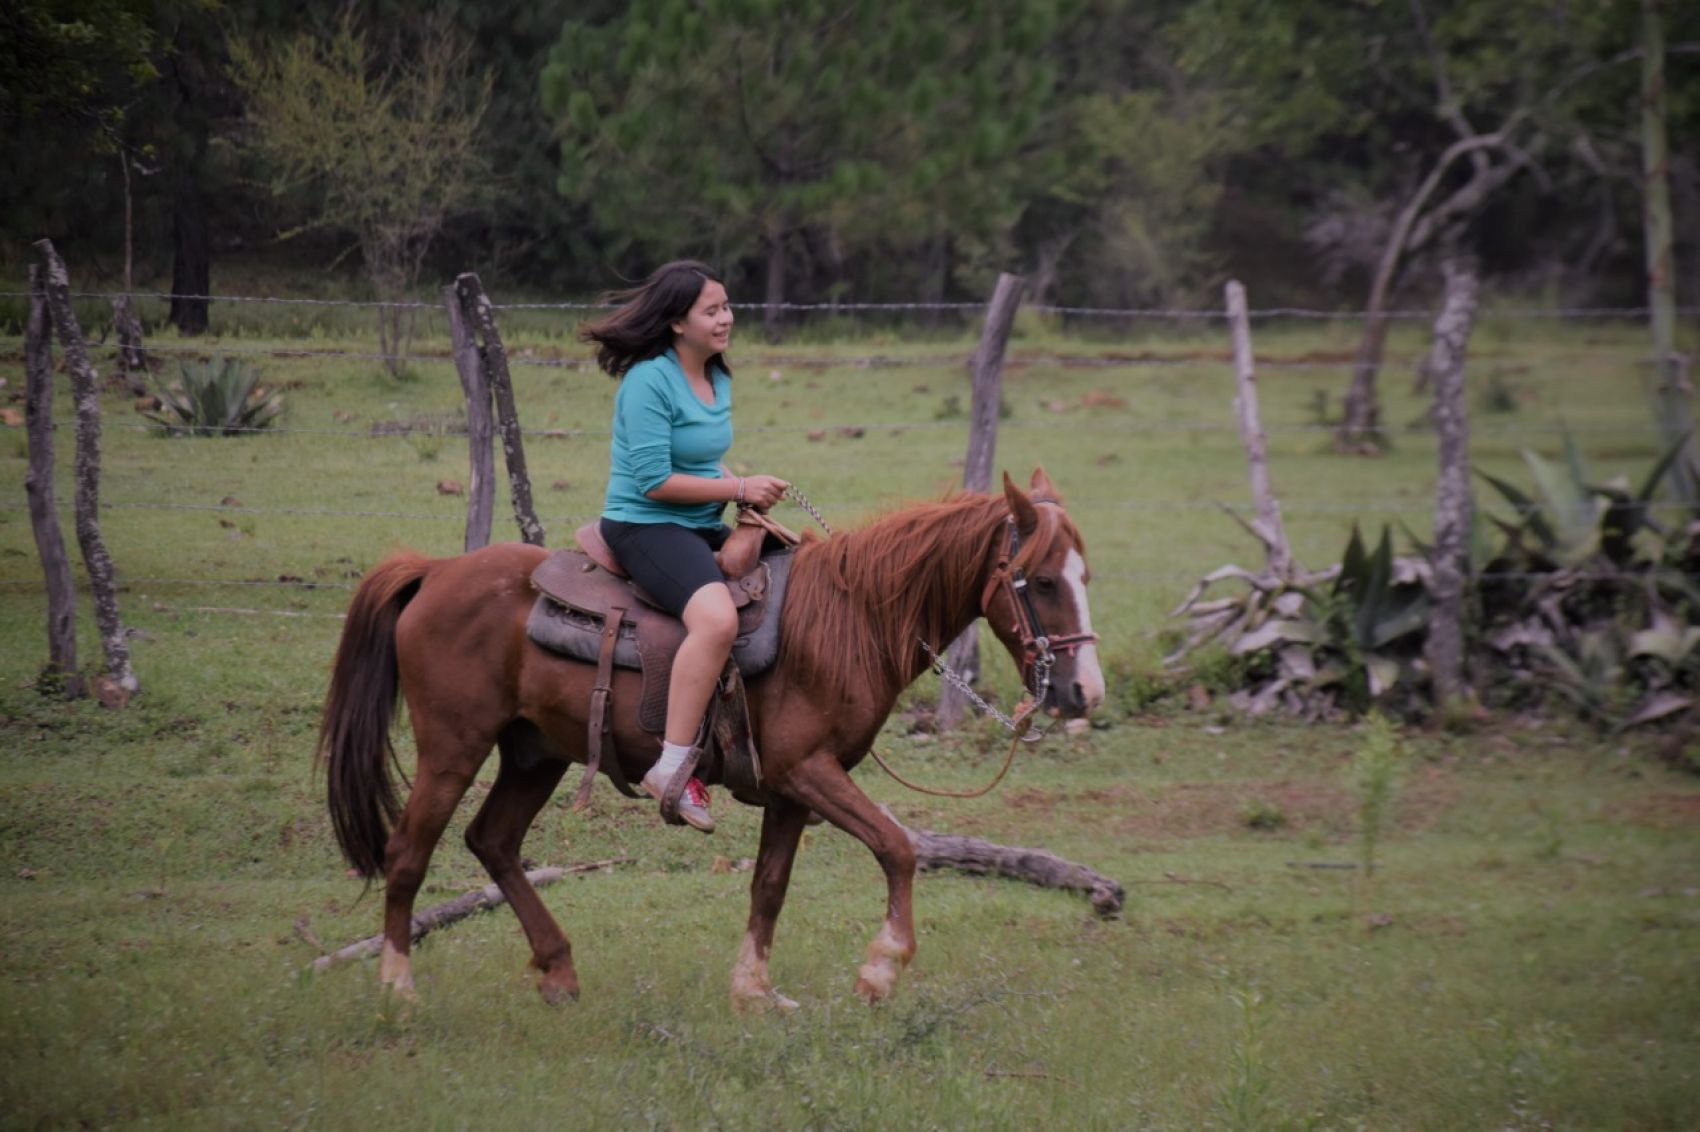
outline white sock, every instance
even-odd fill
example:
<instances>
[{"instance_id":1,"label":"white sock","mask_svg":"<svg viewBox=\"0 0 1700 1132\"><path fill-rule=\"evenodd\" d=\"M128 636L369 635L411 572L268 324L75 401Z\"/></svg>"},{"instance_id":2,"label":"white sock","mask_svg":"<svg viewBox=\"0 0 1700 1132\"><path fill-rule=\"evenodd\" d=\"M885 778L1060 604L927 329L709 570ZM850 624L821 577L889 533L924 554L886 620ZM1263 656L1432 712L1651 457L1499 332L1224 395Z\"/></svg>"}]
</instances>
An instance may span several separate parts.
<instances>
[{"instance_id":1,"label":"white sock","mask_svg":"<svg viewBox=\"0 0 1700 1132\"><path fill-rule=\"evenodd\" d=\"M670 782L682 766L691 747L664 741L662 755L650 773L663 775L662 782Z\"/></svg>"}]
</instances>

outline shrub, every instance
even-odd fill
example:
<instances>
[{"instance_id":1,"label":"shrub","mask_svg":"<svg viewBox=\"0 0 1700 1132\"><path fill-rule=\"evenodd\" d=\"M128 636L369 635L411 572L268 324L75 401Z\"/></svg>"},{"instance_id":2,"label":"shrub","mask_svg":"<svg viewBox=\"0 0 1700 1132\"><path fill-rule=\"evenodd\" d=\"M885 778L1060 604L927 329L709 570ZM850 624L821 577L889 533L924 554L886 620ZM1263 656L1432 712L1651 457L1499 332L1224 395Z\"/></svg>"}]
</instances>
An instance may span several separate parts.
<instances>
[{"instance_id":1,"label":"shrub","mask_svg":"<svg viewBox=\"0 0 1700 1132\"><path fill-rule=\"evenodd\" d=\"M1262 799L1254 799L1245 804L1241 814L1242 823L1249 829L1260 831L1274 831L1287 827L1288 821L1285 811L1278 804Z\"/></svg>"}]
</instances>

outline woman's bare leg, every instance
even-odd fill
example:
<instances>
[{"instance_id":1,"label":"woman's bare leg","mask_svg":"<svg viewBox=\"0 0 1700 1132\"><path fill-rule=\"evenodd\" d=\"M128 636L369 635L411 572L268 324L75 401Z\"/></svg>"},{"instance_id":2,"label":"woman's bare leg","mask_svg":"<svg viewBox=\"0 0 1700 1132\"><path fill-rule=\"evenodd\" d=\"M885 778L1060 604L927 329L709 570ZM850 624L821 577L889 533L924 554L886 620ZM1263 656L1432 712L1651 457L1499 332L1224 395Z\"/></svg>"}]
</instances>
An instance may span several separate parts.
<instances>
[{"instance_id":1,"label":"woman's bare leg","mask_svg":"<svg viewBox=\"0 0 1700 1132\"><path fill-rule=\"evenodd\" d=\"M665 737L668 742L686 746L693 744L716 682L730 654L737 632L737 613L729 590L724 583L714 582L699 588L692 596L681 614L687 633L675 656L670 682Z\"/></svg>"}]
</instances>

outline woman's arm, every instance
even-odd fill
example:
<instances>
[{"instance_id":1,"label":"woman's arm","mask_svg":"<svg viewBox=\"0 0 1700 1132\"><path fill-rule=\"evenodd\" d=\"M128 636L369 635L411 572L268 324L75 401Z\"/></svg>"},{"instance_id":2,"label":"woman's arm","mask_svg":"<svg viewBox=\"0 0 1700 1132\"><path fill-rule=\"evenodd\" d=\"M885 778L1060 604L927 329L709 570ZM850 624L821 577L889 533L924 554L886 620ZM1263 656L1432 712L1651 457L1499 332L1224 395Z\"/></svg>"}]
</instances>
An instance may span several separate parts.
<instances>
[{"instance_id":1,"label":"woman's arm","mask_svg":"<svg viewBox=\"0 0 1700 1132\"><path fill-rule=\"evenodd\" d=\"M678 504L692 504L736 501L742 479L734 476L715 478L701 477L675 472L645 493L647 497L658 502Z\"/></svg>"},{"instance_id":2,"label":"woman's arm","mask_svg":"<svg viewBox=\"0 0 1700 1132\"><path fill-rule=\"evenodd\" d=\"M719 502L747 503L764 511L778 501L788 486L787 482L773 476L760 474L743 477L706 478L676 472L645 493L648 498L665 503L689 504Z\"/></svg>"}]
</instances>

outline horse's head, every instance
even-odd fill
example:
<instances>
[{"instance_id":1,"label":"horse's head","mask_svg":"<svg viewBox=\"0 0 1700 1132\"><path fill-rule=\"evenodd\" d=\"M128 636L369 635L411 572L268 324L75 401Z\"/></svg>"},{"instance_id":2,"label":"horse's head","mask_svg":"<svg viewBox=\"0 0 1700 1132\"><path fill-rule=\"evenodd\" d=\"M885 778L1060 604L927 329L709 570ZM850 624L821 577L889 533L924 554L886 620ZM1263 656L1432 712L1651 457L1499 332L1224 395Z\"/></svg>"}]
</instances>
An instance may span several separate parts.
<instances>
[{"instance_id":1,"label":"horse's head","mask_svg":"<svg viewBox=\"0 0 1700 1132\"><path fill-rule=\"evenodd\" d=\"M1087 595L1089 572L1080 533L1062 506L1058 493L1041 467L1032 474L1029 491L1023 492L1004 474L1004 494L1010 510L982 593L981 608L996 635L1020 666L1024 688L1041 697L1040 707L1054 715L1084 716L1103 701L1105 686L1096 648L1097 635L1092 631Z\"/></svg>"}]
</instances>

